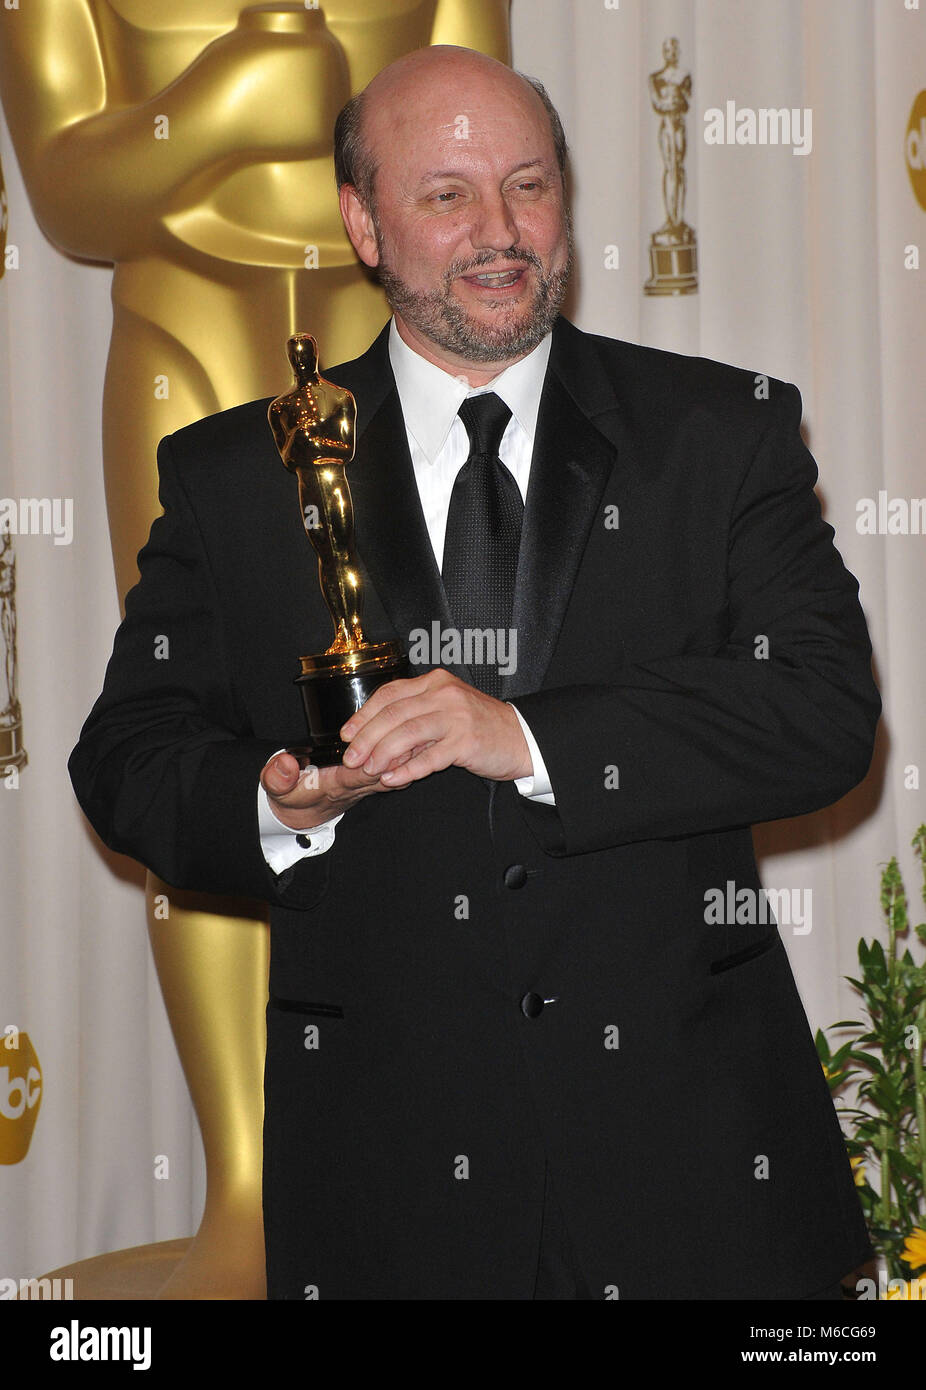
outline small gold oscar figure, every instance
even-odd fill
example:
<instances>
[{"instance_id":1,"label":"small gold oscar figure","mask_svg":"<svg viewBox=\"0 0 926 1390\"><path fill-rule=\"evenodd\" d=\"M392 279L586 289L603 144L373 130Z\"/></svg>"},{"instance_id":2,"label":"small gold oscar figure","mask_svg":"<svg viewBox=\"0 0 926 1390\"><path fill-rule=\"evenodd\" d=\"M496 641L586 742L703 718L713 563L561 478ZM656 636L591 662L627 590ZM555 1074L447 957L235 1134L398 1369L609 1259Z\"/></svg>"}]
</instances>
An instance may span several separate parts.
<instances>
[{"instance_id":1,"label":"small gold oscar figure","mask_svg":"<svg viewBox=\"0 0 926 1390\"><path fill-rule=\"evenodd\" d=\"M649 76L650 99L654 110L660 118L659 144L663 162L662 192L666 219L662 227L652 235L650 247L651 277L645 282L644 292L649 295L687 294L698 290L696 231L683 221L687 181L684 166L686 150L686 118L692 90L691 74L679 70L679 41L669 37L663 44L664 67Z\"/></svg>"},{"instance_id":2,"label":"small gold oscar figure","mask_svg":"<svg viewBox=\"0 0 926 1390\"><path fill-rule=\"evenodd\" d=\"M9 531L0 527L0 778L9 767L23 768L27 762L27 755L22 742L22 719L17 687L16 619L15 596L15 556Z\"/></svg>"},{"instance_id":3,"label":"small gold oscar figure","mask_svg":"<svg viewBox=\"0 0 926 1390\"><path fill-rule=\"evenodd\" d=\"M28 759L22 743L21 711L17 691L16 620L15 597L15 558L11 537L6 527L0 527L0 778L8 767L24 767ZM0 166L0 278L4 274L8 216L6 195L2 170Z\"/></svg>"},{"instance_id":4,"label":"small gold oscar figure","mask_svg":"<svg viewBox=\"0 0 926 1390\"><path fill-rule=\"evenodd\" d=\"M346 747L339 735L340 728L380 684L407 674L408 662L397 642L367 643L362 628L363 587L354 542L353 506L345 469L355 450L356 405L352 393L319 376L317 343L311 335L297 334L288 339L287 350L294 376L293 389L272 401L267 415L284 466L297 474L302 521L318 557L319 583L334 626L334 640L324 653L300 657L301 674L295 679L300 686L309 729L310 749L291 749L303 765L327 766L339 762Z\"/></svg>"}]
</instances>

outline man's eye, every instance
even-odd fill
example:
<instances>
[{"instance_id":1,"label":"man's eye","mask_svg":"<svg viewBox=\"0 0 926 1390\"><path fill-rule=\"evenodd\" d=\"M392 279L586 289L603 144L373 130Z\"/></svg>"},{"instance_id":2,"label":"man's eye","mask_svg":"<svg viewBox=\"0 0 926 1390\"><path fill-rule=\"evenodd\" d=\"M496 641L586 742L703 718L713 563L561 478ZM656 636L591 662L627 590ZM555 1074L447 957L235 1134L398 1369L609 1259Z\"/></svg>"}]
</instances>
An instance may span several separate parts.
<instances>
[{"instance_id":1,"label":"man's eye","mask_svg":"<svg viewBox=\"0 0 926 1390\"><path fill-rule=\"evenodd\" d=\"M436 201L445 203L460 196L458 192L453 190L448 190L437 193L434 200Z\"/></svg>"}]
</instances>

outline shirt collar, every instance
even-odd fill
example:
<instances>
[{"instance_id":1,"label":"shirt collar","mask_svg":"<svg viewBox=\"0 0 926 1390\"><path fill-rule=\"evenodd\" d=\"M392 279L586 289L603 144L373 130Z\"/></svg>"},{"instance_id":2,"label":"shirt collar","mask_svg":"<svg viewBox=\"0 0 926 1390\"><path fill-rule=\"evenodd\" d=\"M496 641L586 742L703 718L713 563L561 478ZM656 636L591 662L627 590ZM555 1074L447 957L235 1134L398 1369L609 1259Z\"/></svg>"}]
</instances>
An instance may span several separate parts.
<instances>
[{"instance_id":1,"label":"shirt collar","mask_svg":"<svg viewBox=\"0 0 926 1390\"><path fill-rule=\"evenodd\" d=\"M549 332L530 354L507 368L483 387L469 388L464 379L454 376L424 358L403 340L393 318L390 325L389 354L406 426L430 463L434 462L446 440L461 403L466 397L490 391L495 392L508 406L533 446L540 400L552 342Z\"/></svg>"}]
</instances>

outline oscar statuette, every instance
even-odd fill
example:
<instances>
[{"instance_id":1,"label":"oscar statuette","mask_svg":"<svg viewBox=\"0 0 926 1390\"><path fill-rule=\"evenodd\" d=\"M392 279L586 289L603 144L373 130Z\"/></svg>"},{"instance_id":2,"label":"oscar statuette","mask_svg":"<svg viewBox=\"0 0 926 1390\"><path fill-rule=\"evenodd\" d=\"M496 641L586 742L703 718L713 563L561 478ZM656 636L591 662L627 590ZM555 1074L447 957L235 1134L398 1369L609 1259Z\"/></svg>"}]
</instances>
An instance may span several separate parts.
<instances>
[{"instance_id":1,"label":"oscar statuette","mask_svg":"<svg viewBox=\"0 0 926 1390\"><path fill-rule=\"evenodd\" d=\"M317 554L320 587L334 626L334 639L325 652L299 657L301 672L295 679L302 695L311 746L286 750L298 758L301 766L329 766L339 763L347 746L338 731L380 685L408 674L408 661L397 642L365 642L361 622L363 594L359 563L354 547L353 506L345 469L355 450L356 405L352 393L319 376L317 342L307 333L290 336L286 347L294 376L293 389L272 401L267 415L283 464L298 477L299 502L304 528Z\"/></svg>"},{"instance_id":2,"label":"oscar statuette","mask_svg":"<svg viewBox=\"0 0 926 1390\"><path fill-rule=\"evenodd\" d=\"M686 119L692 96L692 74L680 70L680 41L672 36L663 42L664 67L649 75L649 88L652 107L659 118L659 147L663 162L662 194L666 221L651 237L650 250L651 275L644 284L644 294L654 296L676 295L695 293L698 288L696 231L684 220L687 180L685 161L687 149Z\"/></svg>"}]
</instances>

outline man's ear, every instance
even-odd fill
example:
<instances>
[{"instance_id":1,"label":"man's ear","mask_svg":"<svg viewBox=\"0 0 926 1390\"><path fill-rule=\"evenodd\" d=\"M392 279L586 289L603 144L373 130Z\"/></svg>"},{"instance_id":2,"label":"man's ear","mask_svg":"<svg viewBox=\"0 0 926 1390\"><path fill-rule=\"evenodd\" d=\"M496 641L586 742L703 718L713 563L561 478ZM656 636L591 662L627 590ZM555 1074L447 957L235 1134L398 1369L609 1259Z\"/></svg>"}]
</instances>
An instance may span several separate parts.
<instances>
[{"instance_id":1,"label":"man's ear","mask_svg":"<svg viewBox=\"0 0 926 1390\"><path fill-rule=\"evenodd\" d=\"M373 220L370 211L361 199L355 185L344 183L339 190L339 202L341 214L350 240L358 256L364 264L372 268L378 265L379 255Z\"/></svg>"}]
</instances>

